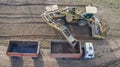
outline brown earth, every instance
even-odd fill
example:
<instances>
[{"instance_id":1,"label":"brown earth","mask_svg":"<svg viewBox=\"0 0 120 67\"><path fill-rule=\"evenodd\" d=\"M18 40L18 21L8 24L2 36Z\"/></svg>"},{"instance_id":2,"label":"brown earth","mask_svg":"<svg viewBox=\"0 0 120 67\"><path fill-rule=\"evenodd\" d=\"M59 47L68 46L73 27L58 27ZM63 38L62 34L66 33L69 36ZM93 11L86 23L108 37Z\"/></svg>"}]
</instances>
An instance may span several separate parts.
<instances>
[{"instance_id":1,"label":"brown earth","mask_svg":"<svg viewBox=\"0 0 120 67\"><path fill-rule=\"evenodd\" d=\"M110 31L108 32L108 36L106 40L87 40L85 41L89 41L93 42L95 50L95 58L91 60L70 59L57 59L51 58L49 57L50 53L50 49L45 49L43 48L48 48L51 46L49 45L51 40L60 39L65 39L63 38L52 38L54 39L48 38L42 38L39 36L32 37L26 36L21 38L19 37L8 37L6 38L0 37L0 67L120 67L120 26L120 18L119 20L120 14L120 1L118 0L91 0L93 1L87 0L45 0L0 0L0 36L8 36L27 35L41 35L45 34L44 36L51 34L57 35L58 31L54 31L53 28L50 27L44 23L41 24L43 21L40 16L43 12L45 9L45 4L44 6L40 5L30 5L14 6L14 5L19 4L27 3L34 4L44 3L55 4L65 4L82 5L87 4L87 5L91 3L98 8L98 12L97 16L100 18L104 18L108 23L110 27ZM38 60L33 60L30 58L24 57L17 60L12 59L7 56L6 53L7 48L10 40L16 40L33 41L37 41L40 43L41 47L41 54ZM15 4L12 6L11 6L3 4L1 3ZM62 34L59 34L59 35L63 37Z\"/></svg>"}]
</instances>

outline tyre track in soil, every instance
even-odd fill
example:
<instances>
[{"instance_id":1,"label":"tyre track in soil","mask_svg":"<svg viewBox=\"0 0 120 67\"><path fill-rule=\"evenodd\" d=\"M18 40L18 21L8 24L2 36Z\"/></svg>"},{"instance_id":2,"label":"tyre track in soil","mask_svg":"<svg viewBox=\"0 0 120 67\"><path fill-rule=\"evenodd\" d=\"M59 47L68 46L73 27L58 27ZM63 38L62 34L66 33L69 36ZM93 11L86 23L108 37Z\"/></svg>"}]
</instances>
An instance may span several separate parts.
<instances>
[{"instance_id":1,"label":"tyre track in soil","mask_svg":"<svg viewBox=\"0 0 120 67\"><path fill-rule=\"evenodd\" d=\"M17 19L18 18L19 19L19 18L41 18L41 16L40 16L42 14L34 13L33 14L31 13L31 14L28 13L0 13L0 18L3 18L3 19L12 19L13 18L13 19ZM23 3L23 4L10 4L10 3L0 3L0 5L3 5L3 6L47 6L47 5L54 5L54 4L38 3L38 4L32 4L32 3ZM63 6L77 6L77 7L85 7L86 5L58 4L58 6L63 7ZM17 15L18 17L15 16L9 16L9 15ZM21 15L26 15L26 16L21 16ZM36 16L32 17L33 15L36 15ZM4 15L6 15L5 17ZM19 17L18 15L20 15ZM30 15L32 15L30 16ZM27 15L28 15L28 16Z\"/></svg>"},{"instance_id":2,"label":"tyre track in soil","mask_svg":"<svg viewBox=\"0 0 120 67\"><path fill-rule=\"evenodd\" d=\"M120 61L120 57L118 57L108 62L106 62L102 64L97 66L98 67L113 67L119 65ZM114 49L110 49L110 52L105 54L99 55L101 56L95 56L98 57L102 57L106 55L109 55L111 53L112 56L115 52L119 52L120 51L120 47L118 47Z\"/></svg>"},{"instance_id":3,"label":"tyre track in soil","mask_svg":"<svg viewBox=\"0 0 120 67\"><path fill-rule=\"evenodd\" d=\"M9 6L24 6L37 5L45 5L45 6L49 5L53 5L55 4L42 3L13 3L15 4L11 3L0 3L0 5ZM56 4L59 6L76 6L81 7L85 7L87 5L82 5L70 4Z\"/></svg>"}]
</instances>

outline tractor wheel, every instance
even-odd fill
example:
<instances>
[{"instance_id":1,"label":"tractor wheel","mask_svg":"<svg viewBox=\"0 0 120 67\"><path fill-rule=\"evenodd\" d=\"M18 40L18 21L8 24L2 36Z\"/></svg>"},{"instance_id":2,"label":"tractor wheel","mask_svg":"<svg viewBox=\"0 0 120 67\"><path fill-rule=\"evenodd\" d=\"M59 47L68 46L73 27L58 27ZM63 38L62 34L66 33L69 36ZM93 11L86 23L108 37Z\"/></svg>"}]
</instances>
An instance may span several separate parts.
<instances>
[{"instance_id":1,"label":"tractor wheel","mask_svg":"<svg viewBox=\"0 0 120 67\"><path fill-rule=\"evenodd\" d=\"M88 21L83 19L81 19L78 21L78 25L81 26L87 26L88 25Z\"/></svg>"}]
</instances>

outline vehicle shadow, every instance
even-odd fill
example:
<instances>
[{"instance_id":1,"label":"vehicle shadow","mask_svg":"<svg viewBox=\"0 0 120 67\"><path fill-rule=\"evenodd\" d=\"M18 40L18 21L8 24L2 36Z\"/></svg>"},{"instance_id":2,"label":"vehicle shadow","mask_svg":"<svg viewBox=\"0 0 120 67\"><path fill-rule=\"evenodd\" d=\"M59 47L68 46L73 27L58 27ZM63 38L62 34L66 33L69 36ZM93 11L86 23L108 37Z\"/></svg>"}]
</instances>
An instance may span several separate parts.
<instances>
[{"instance_id":1,"label":"vehicle shadow","mask_svg":"<svg viewBox=\"0 0 120 67\"><path fill-rule=\"evenodd\" d=\"M11 59L11 67L23 67L23 58L21 57L13 57L9 58Z\"/></svg>"},{"instance_id":2,"label":"vehicle shadow","mask_svg":"<svg viewBox=\"0 0 120 67\"><path fill-rule=\"evenodd\" d=\"M43 59L41 53L39 53L39 57L37 58L32 59L34 60L34 67L44 67L44 64Z\"/></svg>"},{"instance_id":3,"label":"vehicle shadow","mask_svg":"<svg viewBox=\"0 0 120 67\"><path fill-rule=\"evenodd\" d=\"M58 64L59 64L59 67L80 67L79 63L80 64L81 63L75 61L80 61L80 59L76 59L68 58L58 58L56 59Z\"/></svg>"},{"instance_id":4,"label":"vehicle shadow","mask_svg":"<svg viewBox=\"0 0 120 67\"><path fill-rule=\"evenodd\" d=\"M11 61L11 67L24 67L23 64L24 66L24 62L22 57L10 57ZM41 54L38 55L40 56L36 58L32 58L34 63L34 67L44 67L43 59Z\"/></svg>"}]
</instances>

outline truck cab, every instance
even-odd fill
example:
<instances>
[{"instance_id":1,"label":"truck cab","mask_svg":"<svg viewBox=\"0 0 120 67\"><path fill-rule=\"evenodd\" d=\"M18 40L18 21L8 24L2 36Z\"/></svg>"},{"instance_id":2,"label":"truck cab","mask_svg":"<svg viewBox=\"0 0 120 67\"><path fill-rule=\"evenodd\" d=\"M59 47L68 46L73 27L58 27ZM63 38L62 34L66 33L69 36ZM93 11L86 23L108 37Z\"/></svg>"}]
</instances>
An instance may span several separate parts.
<instances>
[{"instance_id":1,"label":"truck cab","mask_svg":"<svg viewBox=\"0 0 120 67\"><path fill-rule=\"evenodd\" d=\"M92 43L88 42L86 42L85 45L84 50L85 48L85 57L86 59L90 59L94 58L94 48Z\"/></svg>"}]
</instances>

